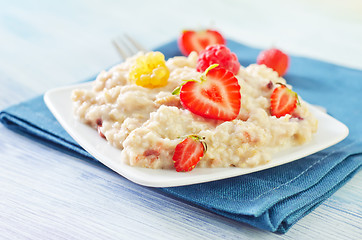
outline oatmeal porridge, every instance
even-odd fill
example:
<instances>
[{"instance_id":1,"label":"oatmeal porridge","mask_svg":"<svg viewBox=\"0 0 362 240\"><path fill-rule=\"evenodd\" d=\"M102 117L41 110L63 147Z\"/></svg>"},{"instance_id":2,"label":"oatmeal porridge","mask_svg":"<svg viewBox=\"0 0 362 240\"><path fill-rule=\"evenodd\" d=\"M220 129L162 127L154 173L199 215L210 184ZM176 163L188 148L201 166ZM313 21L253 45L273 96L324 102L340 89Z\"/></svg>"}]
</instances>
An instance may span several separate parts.
<instances>
[{"instance_id":1,"label":"oatmeal porridge","mask_svg":"<svg viewBox=\"0 0 362 240\"><path fill-rule=\"evenodd\" d=\"M198 55L194 52L187 57L179 56L166 60L161 74L167 80L155 86L143 86L131 79L135 64L145 54L141 53L112 68L108 71L101 72L93 83L91 90L75 90L72 94L75 116L81 121L96 129L111 145L122 150L118 158L132 166L161 169L169 169L174 168L173 156L177 145L181 142L183 137L193 135L201 136L207 144L207 150L196 166L202 168L225 167L254 167L271 161L273 154L281 150L292 146L304 144L310 141L317 130L317 120L309 111L307 106L299 96L299 103L292 113L278 117L271 115L271 95L276 88L281 85L291 88L279 74L264 65L252 64L246 67L241 67L235 75L240 89L240 105L234 120L212 119L193 112L186 108L180 100L180 96L172 92L188 80L202 78L202 73L196 70Z\"/></svg>"}]
</instances>

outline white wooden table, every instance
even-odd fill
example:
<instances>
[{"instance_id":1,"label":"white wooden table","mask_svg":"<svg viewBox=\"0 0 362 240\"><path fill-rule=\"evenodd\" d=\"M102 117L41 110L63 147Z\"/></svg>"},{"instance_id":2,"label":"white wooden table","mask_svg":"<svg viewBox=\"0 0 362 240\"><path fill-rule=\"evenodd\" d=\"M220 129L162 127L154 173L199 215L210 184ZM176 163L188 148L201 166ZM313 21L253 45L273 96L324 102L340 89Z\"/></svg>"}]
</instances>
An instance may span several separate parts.
<instances>
[{"instance_id":1,"label":"white wooden table","mask_svg":"<svg viewBox=\"0 0 362 240\"><path fill-rule=\"evenodd\" d=\"M184 0L172 1L102 1L98 2L83 0L47 1L0 1L0 109L38 95L51 88L71 84L87 78L119 61L118 56L109 41L123 31L136 38L147 48L152 48L175 38L183 28L214 27L221 30L228 37L253 46L262 47L277 46L292 54L307 56L351 67L362 69L362 2L358 0L340 1L336 0L274 1L206 1ZM314 211L302 219L283 236L259 230L194 207L132 183L103 166L72 157L0 126L0 239L251 239L362 239L362 172L358 173L355 177Z\"/></svg>"}]
</instances>

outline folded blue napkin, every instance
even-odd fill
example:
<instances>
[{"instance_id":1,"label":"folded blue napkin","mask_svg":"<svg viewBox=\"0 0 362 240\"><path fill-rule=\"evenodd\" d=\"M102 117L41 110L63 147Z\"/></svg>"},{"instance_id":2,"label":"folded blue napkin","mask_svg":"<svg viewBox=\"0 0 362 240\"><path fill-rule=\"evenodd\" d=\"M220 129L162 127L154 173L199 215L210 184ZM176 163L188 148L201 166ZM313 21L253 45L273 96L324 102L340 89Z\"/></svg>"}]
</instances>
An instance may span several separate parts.
<instances>
[{"instance_id":1,"label":"folded blue napkin","mask_svg":"<svg viewBox=\"0 0 362 240\"><path fill-rule=\"evenodd\" d=\"M259 228L274 232L284 233L296 222L311 211L342 186L361 168L362 158L362 109L358 98L362 91L362 71L356 70L302 57L291 57L291 66L285 78L304 99L311 103L321 105L327 108L329 114L346 124L350 130L349 136L341 143L302 159L270 169L242 176L212 182L179 187L154 189L178 198L207 210L241 222L249 224ZM55 119L44 104L42 96L10 107L0 112L0 121L9 128L67 152L86 158L93 157L79 146L64 130ZM260 50L229 40L228 47L237 54L242 65L246 66L256 61L256 57ZM167 59L180 54L175 40L156 49L164 53Z\"/></svg>"}]
</instances>

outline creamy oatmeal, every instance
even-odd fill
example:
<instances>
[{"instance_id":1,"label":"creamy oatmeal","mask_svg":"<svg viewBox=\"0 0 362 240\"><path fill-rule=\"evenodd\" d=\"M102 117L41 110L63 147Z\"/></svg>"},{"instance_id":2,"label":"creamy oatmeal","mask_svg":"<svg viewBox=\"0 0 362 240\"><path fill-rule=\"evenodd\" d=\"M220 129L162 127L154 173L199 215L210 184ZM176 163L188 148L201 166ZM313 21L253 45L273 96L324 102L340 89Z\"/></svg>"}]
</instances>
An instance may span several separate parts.
<instances>
[{"instance_id":1,"label":"creamy oatmeal","mask_svg":"<svg viewBox=\"0 0 362 240\"><path fill-rule=\"evenodd\" d=\"M252 167L270 162L273 154L285 148L306 143L310 141L317 130L317 120L309 111L306 104L302 100L293 113L279 118L270 115L270 96L277 83L287 84L284 78L279 77L277 73L263 65L253 64L245 68L241 68L236 76L241 87L241 106L239 114L235 120L229 121L211 120L198 116L183 108L178 95L172 95L172 91L185 80L198 78L202 74L196 71L197 54L193 53L186 57L174 57L165 62L169 70L169 78L166 86L155 88L146 88L132 83L128 78L131 67L140 54L114 67L108 71L101 72L93 83L91 90L75 90L72 96L75 116L80 120L98 130L100 134L112 145L122 150L122 159L132 166L152 168L173 168L172 157L176 146L180 141L180 137L195 134L204 137L208 147L207 151L196 167Z\"/></svg>"}]
</instances>

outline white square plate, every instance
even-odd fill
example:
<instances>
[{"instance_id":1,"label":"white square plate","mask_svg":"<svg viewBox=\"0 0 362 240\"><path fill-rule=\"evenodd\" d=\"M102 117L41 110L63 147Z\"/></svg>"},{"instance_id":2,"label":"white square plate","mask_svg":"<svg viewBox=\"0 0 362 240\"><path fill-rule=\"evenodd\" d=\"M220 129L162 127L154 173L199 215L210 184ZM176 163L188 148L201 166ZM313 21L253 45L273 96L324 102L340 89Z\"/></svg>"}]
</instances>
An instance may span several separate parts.
<instances>
[{"instance_id":1,"label":"white square plate","mask_svg":"<svg viewBox=\"0 0 362 240\"><path fill-rule=\"evenodd\" d=\"M343 140L348 134L349 130L345 125L327 114L310 105L310 111L315 115L319 122L319 128L312 141L307 144L282 151L273 156L273 160L264 165L253 168L196 168L190 172L176 172L175 170L151 169L135 167L131 167L124 162L121 157L121 150L112 146L104 139L99 136L96 130L80 122L74 118L71 97L71 93L74 89L78 89L82 88L87 89L91 88L91 83L85 83L51 90L47 92L44 96L45 103L56 118L68 133L88 152L102 163L126 178L136 183L147 186L154 187L169 187L187 185L223 179L246 174L266 169L291 162L319 151L331 146Z\"/></svg>"}]
</instances>

